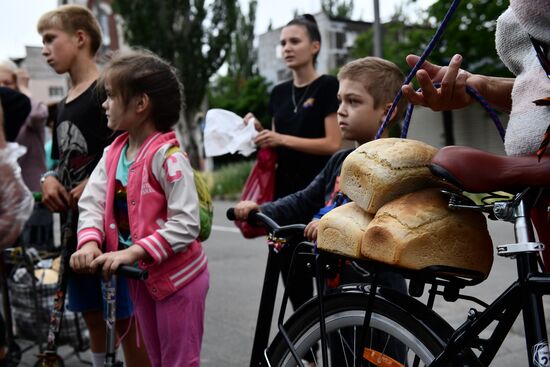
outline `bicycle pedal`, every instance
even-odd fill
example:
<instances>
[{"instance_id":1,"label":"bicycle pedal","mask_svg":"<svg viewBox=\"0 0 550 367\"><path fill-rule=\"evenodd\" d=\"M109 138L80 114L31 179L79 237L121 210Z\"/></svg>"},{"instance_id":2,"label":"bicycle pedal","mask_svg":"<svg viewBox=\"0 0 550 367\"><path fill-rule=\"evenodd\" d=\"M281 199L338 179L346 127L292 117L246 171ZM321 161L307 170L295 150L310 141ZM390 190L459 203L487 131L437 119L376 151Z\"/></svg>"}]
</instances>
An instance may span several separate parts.
<instances>
[{"instance_id":1,"label":"bicycle pedal","mask_svg":"<svg viewBox=\"0 0 550 367\"><path fill-rule=\"evenodd\" d=\"M520 243L500 245L497 246L497 255L505 257L511 257L516 255L520 253L537 252L543 251L545 248L545 244L538 242L523 242L525 243Z\"/></svg>"}]
</instances>

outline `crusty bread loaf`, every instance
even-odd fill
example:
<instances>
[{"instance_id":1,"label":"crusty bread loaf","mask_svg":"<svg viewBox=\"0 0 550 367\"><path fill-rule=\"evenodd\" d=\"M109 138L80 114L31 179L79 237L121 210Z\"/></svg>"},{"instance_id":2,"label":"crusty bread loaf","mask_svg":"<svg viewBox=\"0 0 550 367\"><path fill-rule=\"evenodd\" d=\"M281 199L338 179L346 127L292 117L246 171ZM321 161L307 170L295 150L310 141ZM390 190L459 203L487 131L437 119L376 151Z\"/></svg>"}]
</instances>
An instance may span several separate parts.
<instances>
[{"instance_id":1,"label":"crusty bread loaf","mask_svg":"<svg viewBox=\"0 0 550 367\"><path fill-rule=\"evenodd\" d=\"M405 195L381 207L369 225L363 237L361 248L362 255L370 259L410 269L421 269L431 266L442 265L482 272L486 277L489 273L493 259L492 241L489 235L485 217L481 213L470 210L448 210L448 199L437 189L426 189Z\"/></svg>"},{"instance_id":2,"label":"crusty bread loaf","mask_svg":"<svg viewBox=\"0 0 550 367\"><path fill-rule=\"evenodd\" d=\"M404 194L416 191L422 188L431 187L442 185L441 181L430 173L429 166L431 160L436 153L437 149L422 142L408 139L386 138L372 141L364 144L348 155L344 161L342 167L340 180L341 190L364 210L373 214L384 204Z\"/></svg>"},{"instance_id":3,"label":"crusty bread loaf","mask_svg":"<svg viewBox=\"0 0 550 367\"><path fill-rule=\"evenodd\" d=\"M361 258L361 244L363 235L369 223L374 216L364 211L354 203L350 202L334 209L329 212L322 217L318 225L317 245L321 249L331 252L351 257L357 258Z\"/></svg>"}]
</instances>

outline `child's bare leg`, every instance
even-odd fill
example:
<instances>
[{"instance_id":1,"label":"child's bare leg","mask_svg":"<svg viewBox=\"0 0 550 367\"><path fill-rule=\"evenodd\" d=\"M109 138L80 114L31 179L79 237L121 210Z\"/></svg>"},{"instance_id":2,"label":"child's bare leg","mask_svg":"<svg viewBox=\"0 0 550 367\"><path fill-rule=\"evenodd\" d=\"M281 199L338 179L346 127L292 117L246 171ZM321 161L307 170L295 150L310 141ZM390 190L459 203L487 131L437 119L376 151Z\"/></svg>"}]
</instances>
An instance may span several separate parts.
<instances>
[{"instance_id":1,"label":"child's bare leg","mask_svg":"<svg viewBox=\"0 0 550 367\"><path fill-rule=\"evenodd\" d=\"M103 365L105 357L105 340L106 332L105 323L103 317L102 312L98 310L99 311L91 311L82 313L84 319L88 329L90 338L90 350L92 354L92 363L94 367Z\"/></svg>"},{"instance_id":2,"label":"child's bare leg","mask_svg":"<svg viewBox=\"0 0 550 367\"><path fill-rule=\"evenodd\" d=\"M116 321L116 326L119 337L125 335L122 341L122 347L124 352L125 362L125 366L130 367L149 367L150 363L143 340L140 333L140 347L137 346L136 337L137 336L136 329L136 324L134 320L130 318Z\"/></svg>"},{"instance_id":3,"label":"child's bare leg","mask_svg":"<svg viewBox=\"0 0 550 367\"><path fill-rule=\"evenodd\" d=\"M105 323L101 311L91 311L83 313L82 314L88 328L90 336L90 348L93 353L105 353L105 332L106 334Z\"/></svg>"}]
</instances>

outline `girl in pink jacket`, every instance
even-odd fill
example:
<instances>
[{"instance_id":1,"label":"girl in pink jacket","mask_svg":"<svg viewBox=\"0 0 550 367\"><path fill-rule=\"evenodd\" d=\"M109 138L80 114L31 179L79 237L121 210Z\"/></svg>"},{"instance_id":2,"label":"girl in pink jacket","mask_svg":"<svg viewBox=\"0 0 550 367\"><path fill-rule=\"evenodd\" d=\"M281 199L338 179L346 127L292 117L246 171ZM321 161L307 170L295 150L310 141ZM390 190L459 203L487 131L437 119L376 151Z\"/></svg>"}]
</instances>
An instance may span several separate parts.
<instances>
[{"instance_id":1,"label":"girl in pink jacket","mask_svg":"<svg viewBox=\"0 0 550 367\"><path fill-rule=\"evenodd\" d=\"M105 275L113 273L122 264L137 264L150 271L147 281L130 281L131 293L138 322L152 366L199 366L206 296L209 282L206 257L197 238L199 233L199 205L191 167L180 147L171 128L178 120L182 103L182 88L173 68L154 54L144 51L129 51L116 54L105 68L100 80L108 93L104 105L110 129L126 131L109 146L91 176L79 203L78 250L71 256L70 265L77 272L95 272L99 266Z\"/></svg>"}]
</instances>

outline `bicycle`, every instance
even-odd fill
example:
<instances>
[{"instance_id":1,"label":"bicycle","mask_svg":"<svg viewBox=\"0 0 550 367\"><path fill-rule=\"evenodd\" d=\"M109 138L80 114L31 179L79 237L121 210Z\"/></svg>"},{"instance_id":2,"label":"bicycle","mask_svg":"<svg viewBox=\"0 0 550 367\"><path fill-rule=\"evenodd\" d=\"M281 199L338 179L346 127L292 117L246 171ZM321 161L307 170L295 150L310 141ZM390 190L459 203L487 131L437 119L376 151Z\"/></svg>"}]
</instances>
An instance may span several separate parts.
<instances>
[{"instance_id":1,"label":"bicycle","mask_svg":"<svg viewBox=\"0 0 550 367\"><path fill-rule=\"evenodd\" d=\"M356 270L373 276L371 283L350 284L322 293L302 306L283 324L279 325L279 332L264 352L263 366L302 366L301 357L315 346L321 344L322 358L316 361L317 366L328 366L331 349L330 336L341 344L340 349L346 354L334 365L373 366L486 366L490 364L519 314L523 310L526 344L530 366L549 366L550 362L542 296L550 293L550 274L542 272L538 254L545 246L535 240L529 211L540 198L545 187L550 187L550 176L539 173L550 165L550 158L546 157L539 163L536 157L501 157L464 147L446 147L436 155L431 168L435 175L453 184L459 190L443 192L448 196L450 208L458 210L478 210L488 214L490 219L514 222L516 243L497 246L498 255L516 259L518 278L490 304L471 296L461 293L464 288L481 283L485 279L482 274L456 269L435 266L417 271L402 269L379 263L368 262L368 270L356 264ZM455 330L433 310L435 296L442 296L447 303L462 299L476 302L484 310L470 309L463 324ZM378 285L378 273L388 269L399 272L410 280L408 295ZM478 205L462 195L461 191L474 192L487 192L504 191L514 193L513 199ZM405 347L407 354L399 359L386 353L381 337L387 342L397 341ZM335 256L319 252L315 257L315 268L323 269L325 256ZM415 298L422 295L427 284L431 287L426 305ZM494 322L495 327L488 337L479 336ZM371 344L377 331L378 347ZM256 213L250 217L258 220Z\"/></svg>"}]
</instances>

